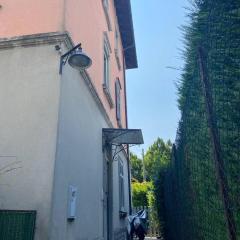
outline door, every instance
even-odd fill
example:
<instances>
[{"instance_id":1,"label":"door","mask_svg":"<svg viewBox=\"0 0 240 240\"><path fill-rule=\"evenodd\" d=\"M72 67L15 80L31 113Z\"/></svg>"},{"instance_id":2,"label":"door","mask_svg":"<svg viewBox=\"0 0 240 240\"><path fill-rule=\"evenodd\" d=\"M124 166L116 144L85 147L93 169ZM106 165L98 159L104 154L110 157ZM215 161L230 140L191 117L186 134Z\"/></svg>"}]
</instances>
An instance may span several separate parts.
<instances>
[{"instance_id":1,"label":"door","mask_svg":"<svg viewBox=\"0 0 240 240\"><path fill-rule=\"evenodd\" d=\"M112 221L112 190L111 192L112 186L112 176L111 172L112 165L110 159L111 159L109 155L107 153L103 158L103 234L104 240L108 240L111 239L110 235L111 237Z\"/></svg>"},{"instance_id":2,"label":"door","mask_svg":"<svg viewBox=\"0 0 240 240\"><path fill-rule=\"evenodd\" d=\"M34 239L35 227L36 215L36 211L6 210L0 210L0 239L10 240L14 239L23 240L32 240Z\"/></svg>"}]
</instances>

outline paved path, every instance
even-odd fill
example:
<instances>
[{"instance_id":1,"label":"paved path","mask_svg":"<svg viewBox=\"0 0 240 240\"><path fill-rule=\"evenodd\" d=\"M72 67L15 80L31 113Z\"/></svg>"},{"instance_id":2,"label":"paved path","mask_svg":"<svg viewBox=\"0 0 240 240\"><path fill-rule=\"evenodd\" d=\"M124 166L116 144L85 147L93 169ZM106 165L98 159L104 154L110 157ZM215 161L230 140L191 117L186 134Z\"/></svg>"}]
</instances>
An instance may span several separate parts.
<instances>
[{"instance_id":1,"label":"paved path","mask_svg":"<svg viewBox=\"0 0 240 240\"><path fill-rule=\"evenodd\" d=\"M157 238L155 237L145 237L145 240L157 240ZM137 240L137 238L134 238L134 240Z\"/></svg>"}]
</instances>

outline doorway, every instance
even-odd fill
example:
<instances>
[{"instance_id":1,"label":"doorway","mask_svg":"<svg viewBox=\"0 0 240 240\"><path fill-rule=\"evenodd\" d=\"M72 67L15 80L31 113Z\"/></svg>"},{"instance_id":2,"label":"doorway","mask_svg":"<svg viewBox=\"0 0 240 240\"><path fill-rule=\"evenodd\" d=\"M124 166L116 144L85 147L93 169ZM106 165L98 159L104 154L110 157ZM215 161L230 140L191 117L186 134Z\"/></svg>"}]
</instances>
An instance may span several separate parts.
<instances>
[{"instance_id":1,"label":"doorway","mask_svg":"<svg viewBox=\"0 0 240 240\"><path fill-rule=\"evenodd\" d=\"M103 160L103 235L104 239L109 240L111 239L112 227L112 166L111 155L111 151L109 148L104 155Z\"/></svg>"}]
</instances>

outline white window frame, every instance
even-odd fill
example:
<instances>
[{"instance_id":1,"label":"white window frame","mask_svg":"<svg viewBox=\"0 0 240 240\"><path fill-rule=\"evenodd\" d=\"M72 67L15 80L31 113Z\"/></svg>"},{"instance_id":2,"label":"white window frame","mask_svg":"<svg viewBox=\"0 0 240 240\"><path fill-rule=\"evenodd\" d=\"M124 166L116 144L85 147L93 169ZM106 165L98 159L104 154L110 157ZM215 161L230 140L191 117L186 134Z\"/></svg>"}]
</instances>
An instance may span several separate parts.
<instances>
[{"instance_id":1,"label":"white window frame","mask_svg":"<svg viewBox=\"0 0 240 240\"><path fill-rule=\"evenodd\" d=\"M114 32L115 36L115 51L118 51L119 49L119 33L117 25L115 27L115 34Z\"/></svg>"},{"instance_id":2,"label":"white window frame","mask_svg":"<svg viewBox=\"0 0 240 240\"><path fill-rule=\"evenodd\" d=\"M115 34L114 32L115 36L115 44L114 51L116 60L118 67L119 70L121 70L121 65L119 52L120 36L119 29L116 23L115 30Z\"/></svg>"},{"instance_id":3,"label":"white window frame","mask_svg":"<svg viewBox=\"0 0 240 240\"><path fill-rule=\"evenodd\" d=\"M115 98L116 104L115 102L116 108L116 116L117 122L119 127L122 128L122 124L121 107L122 107L121 100L121 88L122 90L121 84L119 78L117 78L115 82Z\"/></svg>"},{"instance_id":4,"label":"white window frame","mask_svg":"<svg viewBox=\"0 0 240 240\"><path fill-rule=\"evenodd\" d=\"M109 8L109 0L103 0L103 4L106 9L108 10Z\"/></svg>"},{"instance_id":5,"label":"white window frame","mask_svg":"<svg viewBox=\"0 0 240 240\"><path fill-rule=\"evenodd\" d=\"M114 103L112 98L111 95L111 78L110 71L111 55L112 51L111 46L109 41L108 36L106 32L104 32L103 57L103 82L102 87L103 85L103 90L108 101L110 108L112 108L114 107Z\"/></svg>"},{"instance_id":6,"label":"white window frame","mask_svg":"<svg viewBox=\"0 0 240 240\"><path fill-rule=\"evenodd\" d=\"M109 50L105 43L104 44L104 79L103 83L105 87L106 88L110 89L110 55Z\"/></svg>"},{"instance_id":7,"label":"white window frame","mask_svg":"<svg viewBox=\"0 0 240 240\"><path fill-rule=\"evenodd\" d=\"M125 195L124 178L124 164L121 158L119 156L118 159L118 165L119 181L119 209L121 212L125 212Z\"/></svg>"},{"instance_id":8,"label":"white window frame","mask_svg":"<svg viewBox=\"0 0 240 240\"><path fill-rule=\"evenodd\" d=\"M102 0L102 2L103 8L107 23L108 29L110 31L112 31L112 27L109 14L109 7L110 3L108 2L111 0Z\"/></svg>"}]
</instances>

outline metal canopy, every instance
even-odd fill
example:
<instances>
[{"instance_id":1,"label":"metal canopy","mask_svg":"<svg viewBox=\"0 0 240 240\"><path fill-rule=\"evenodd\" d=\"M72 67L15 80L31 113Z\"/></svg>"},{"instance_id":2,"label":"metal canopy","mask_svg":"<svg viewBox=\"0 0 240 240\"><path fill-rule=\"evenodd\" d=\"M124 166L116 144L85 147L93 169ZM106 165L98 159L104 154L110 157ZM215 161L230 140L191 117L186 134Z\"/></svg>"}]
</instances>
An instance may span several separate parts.
<instances>
[{"instance_id":1,"label":"metal canopy","mask_svg":"<svg viewBox=\"0 0 240 240\"><path fill-rule=\"evenodd\" d=\"M144 143L141 129L127 129L109 128L103 128L102 133L103 131L103 137L106 142L112 144L142 144Z\"/></svg>"}]
</instances>

